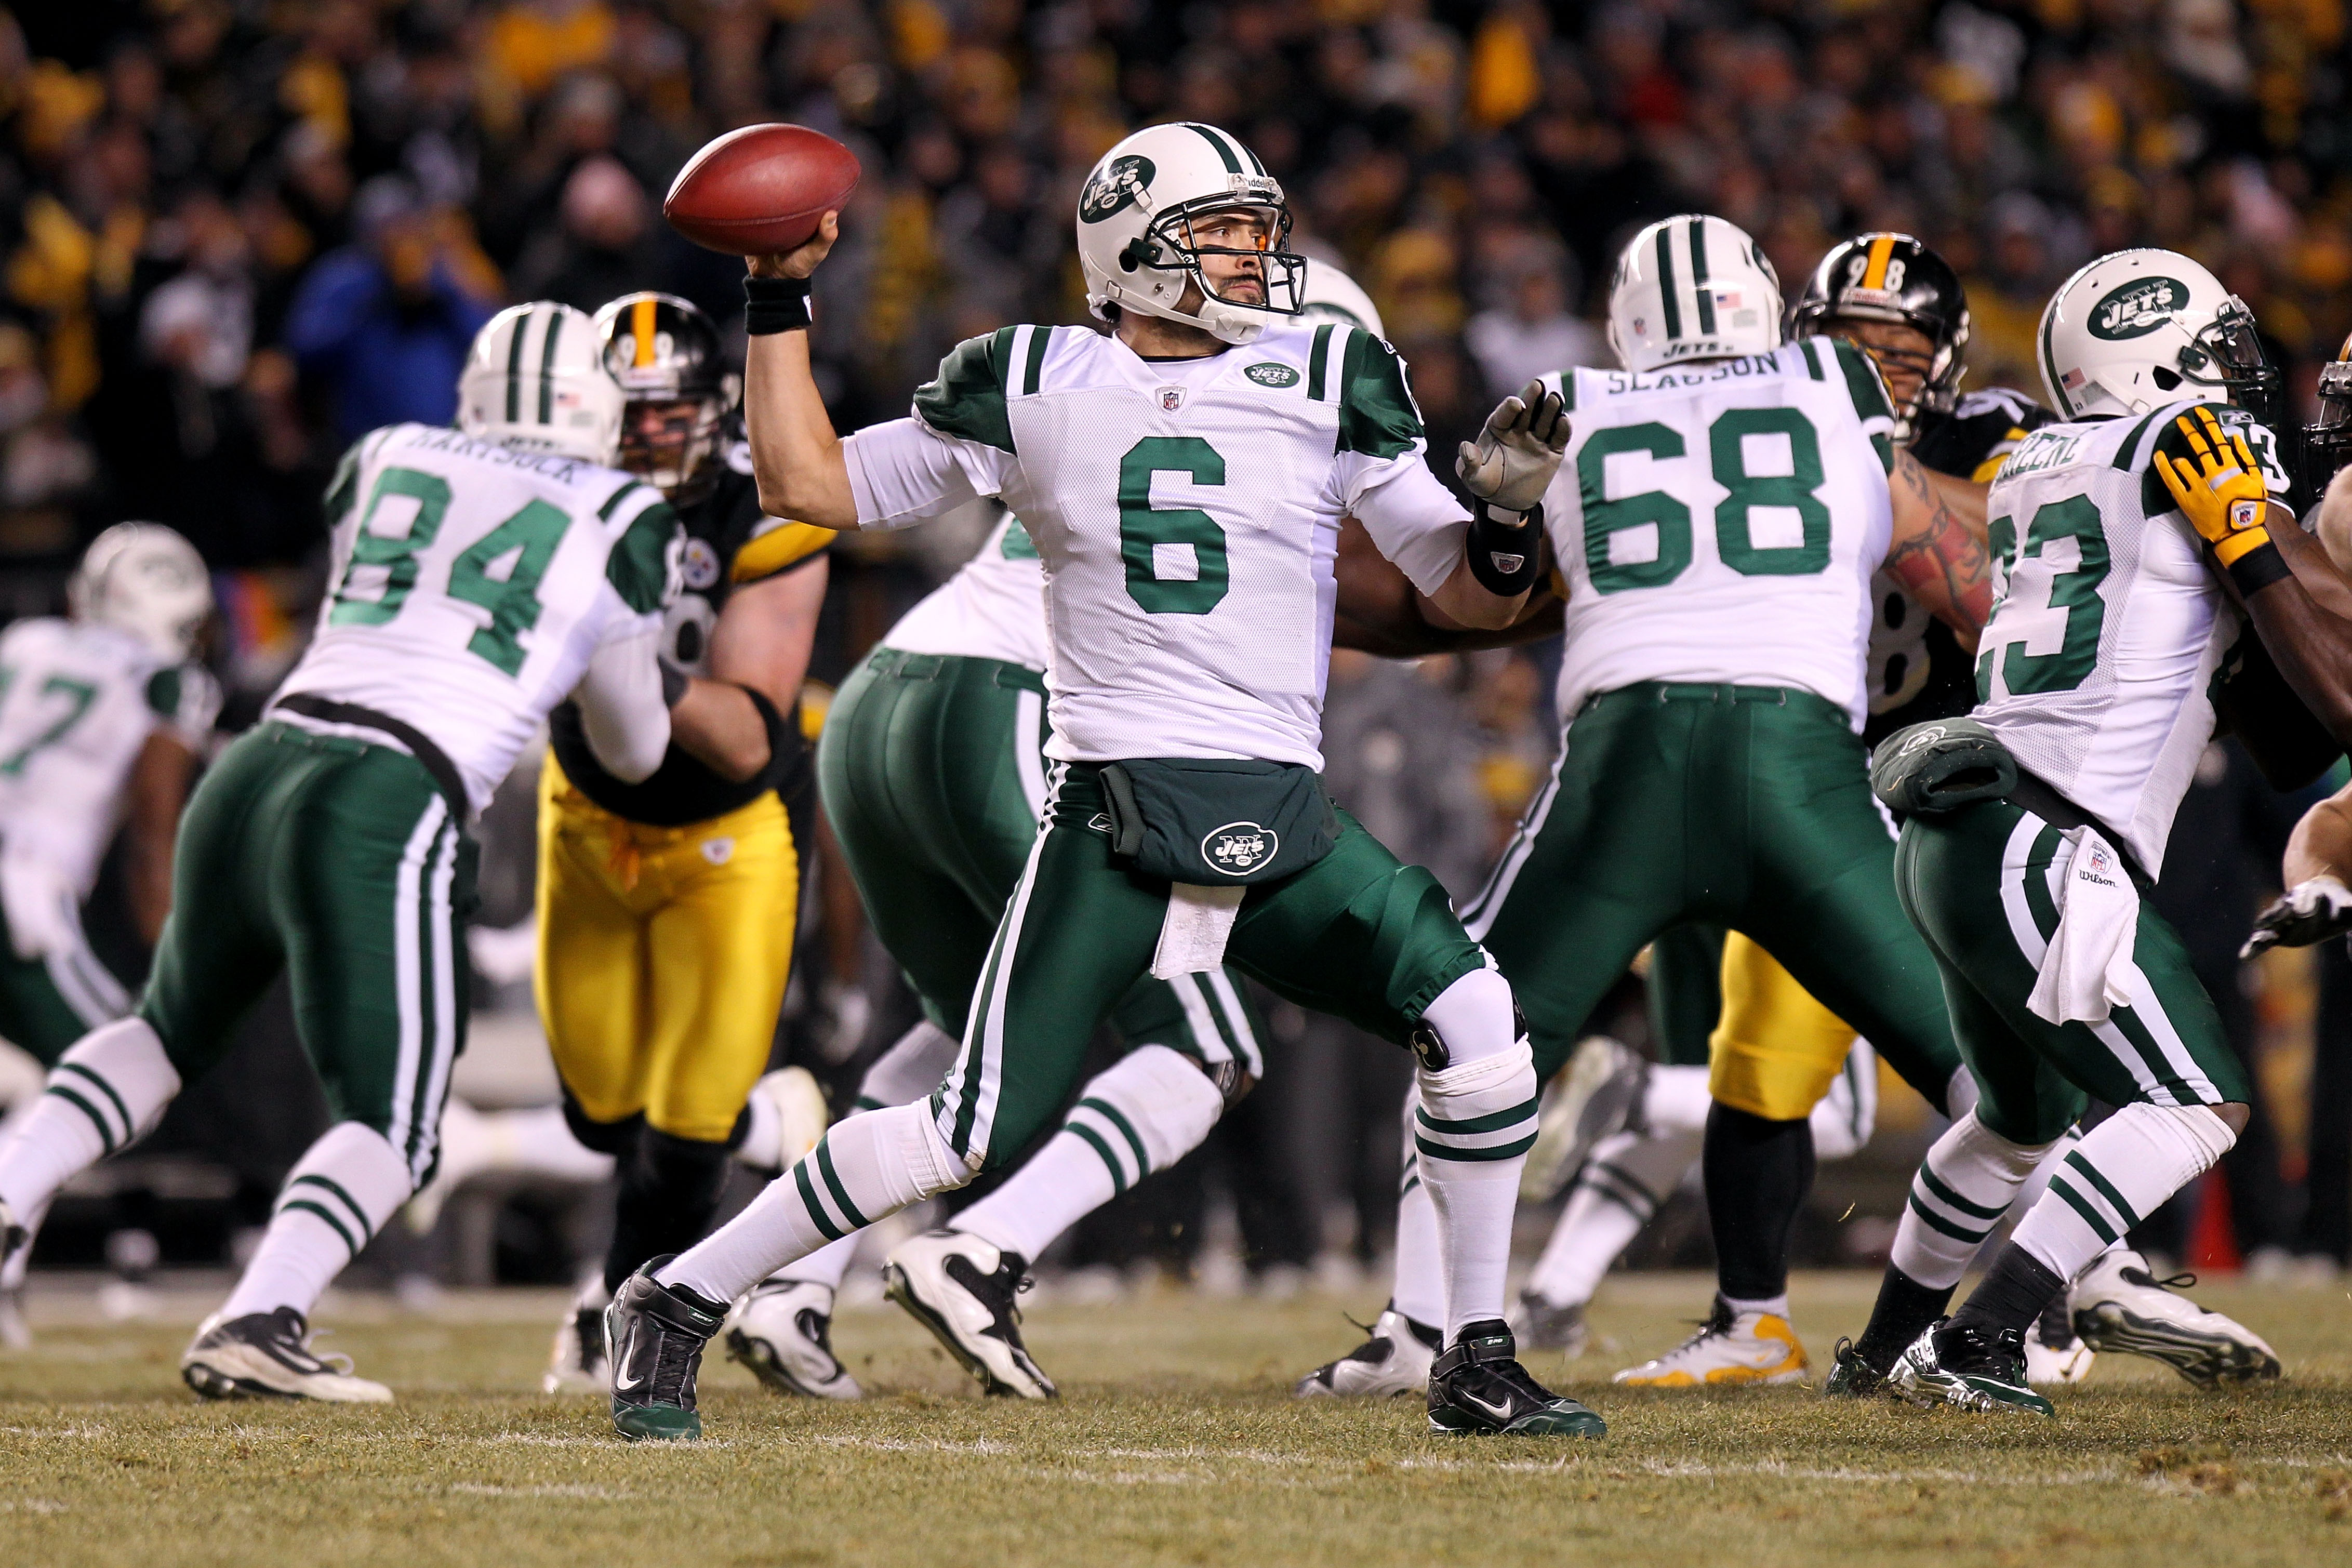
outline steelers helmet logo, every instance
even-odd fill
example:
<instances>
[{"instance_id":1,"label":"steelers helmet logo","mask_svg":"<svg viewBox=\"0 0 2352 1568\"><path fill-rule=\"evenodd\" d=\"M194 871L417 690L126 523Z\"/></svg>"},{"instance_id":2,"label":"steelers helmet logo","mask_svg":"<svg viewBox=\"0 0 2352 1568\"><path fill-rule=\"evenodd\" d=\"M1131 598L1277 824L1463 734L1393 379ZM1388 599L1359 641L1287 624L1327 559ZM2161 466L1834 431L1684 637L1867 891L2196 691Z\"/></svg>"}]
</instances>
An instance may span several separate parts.
<instances>
[{"instance_id":1,"label":"steelers helmet logo","mask_svg":"<svg viewBox=\"0 0 2352 1568\"><path fill-rule=\"evenodd\" d=\"M719 562L717 552L708 542L698 538L689 538L686 543L683 563L683 580L687 588L696 591L707 591L717 584L719 574Z\"/></svg>"},{"instance_id":2,"label":"steelers helmet logo","mask_svg":"<svg viewBox=\"0 0 2352 1568\"><path fill-rule=\"evenodd\" d=\"M1278 834L1254 822L1240 821L1216 828L1204 837L1200 846L1202 858L1213 869L1233 877L1245 876L1269 863L1279 848Z\"/></svg>"}]
</instances>

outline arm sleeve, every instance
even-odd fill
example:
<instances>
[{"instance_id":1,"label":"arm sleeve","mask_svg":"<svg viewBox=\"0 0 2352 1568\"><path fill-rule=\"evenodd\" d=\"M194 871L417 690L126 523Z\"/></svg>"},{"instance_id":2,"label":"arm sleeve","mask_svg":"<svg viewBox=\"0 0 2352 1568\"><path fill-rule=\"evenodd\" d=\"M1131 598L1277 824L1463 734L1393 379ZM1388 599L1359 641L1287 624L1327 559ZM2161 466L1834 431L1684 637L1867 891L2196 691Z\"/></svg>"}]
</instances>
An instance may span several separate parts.
<instances>
[{"instance_id":1,"label":"arm sleeve","mask_svg":"<svg viewBox=\"0 0 2352 1568\"><path fill-rule=\"evenodd\" d=\"M1358 518L1379 550L1424 594L1435 594L1463 560L1469 519L1462 504L1431 472L1416 448L1388 460L1343 452L1338 459L1341 491L1349 512Z\"/></svg>"},{"instance_id":2,"label":"arm sleeve","mask_svg":"<svg viewBox=\"0 0 2352 1568\"><path fill-rule=\"evenodd\" d=\"M895 528L940 515L982 496L994 496L1001 490L1013 454L971 440L943 435L910 416L864 428L844 440L844 451L861 527Z\"/></svg>"},{"instance_id":3,"label":"arm sleeve","mask_svg":"<svg viewBox=\"0 0 2352 1568\"><path fill-rule=\"evenodd\" d=\"M597 647L573 695L581 712L585 738L600 766L625 783L640 783L658 769L671 740L670 718L656 658L662 631L659 615L617 614L604 640Z\"/></svg>"}]
</instances>

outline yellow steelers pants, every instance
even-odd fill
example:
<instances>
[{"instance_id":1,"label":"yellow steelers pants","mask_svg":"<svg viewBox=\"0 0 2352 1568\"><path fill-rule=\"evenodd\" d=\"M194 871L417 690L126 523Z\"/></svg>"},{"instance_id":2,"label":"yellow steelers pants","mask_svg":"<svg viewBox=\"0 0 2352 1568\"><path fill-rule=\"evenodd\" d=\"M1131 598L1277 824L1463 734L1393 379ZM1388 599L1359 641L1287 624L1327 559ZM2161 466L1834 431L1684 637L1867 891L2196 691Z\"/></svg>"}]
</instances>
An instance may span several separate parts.
<instances>
[{"instance_id":1,"label":"yellow steelers pants","mask_svg":"<svg viewBox=\"0 0 2352 1568\"><path fill-rule=\"evenodd\" d=\"M735 811L684 827L659 827L628 822L600 808L571 785L551 752L542 768L539 820L537 1003L559 1073L580 1110L598 1122L619 1122L641 1112L653 1130L703 1142L727 1141L768 1060L790 970L799 899L799 859L785 806L772 792Z\"/></svg>"},{"instance_id":2,"label":"yellow steelers pants","mask_svg":"<svg viewBox=\"0 0 2352 1568\"><path fill-rule=\"evenodd\" d=\"M1709 1041L1709 1091L1716 1101L1764 1119L1790 1121L1807 1117L1839 1076L1857 1033L1805 991L1769 953L1737 931L1727 932L1721 965L1722 1013Z\"/></svg>"}]
</instances>

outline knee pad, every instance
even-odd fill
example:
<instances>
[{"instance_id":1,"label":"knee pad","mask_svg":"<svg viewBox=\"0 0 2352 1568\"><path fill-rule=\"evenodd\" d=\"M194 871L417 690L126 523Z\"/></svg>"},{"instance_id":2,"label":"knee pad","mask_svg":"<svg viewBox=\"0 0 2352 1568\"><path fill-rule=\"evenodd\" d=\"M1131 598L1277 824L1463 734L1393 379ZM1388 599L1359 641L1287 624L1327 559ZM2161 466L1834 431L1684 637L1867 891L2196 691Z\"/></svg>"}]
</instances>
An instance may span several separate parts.
<instances>
[{"instance_id":1,"label":"knee pad","mask_svg":"<svg viewBox=\"0 0 2352 1568\"><path fill-rule=\"evenodd\" d=\"M1516 1003L1507 981L1494 968L1482 968L1462 974L1426 1007L1408 1039L1424 1074L1446 1072L1457 1066L1517 1050L1522 1060L1532 1062L1527 1021Z\"/></svg>"}]
</instances>

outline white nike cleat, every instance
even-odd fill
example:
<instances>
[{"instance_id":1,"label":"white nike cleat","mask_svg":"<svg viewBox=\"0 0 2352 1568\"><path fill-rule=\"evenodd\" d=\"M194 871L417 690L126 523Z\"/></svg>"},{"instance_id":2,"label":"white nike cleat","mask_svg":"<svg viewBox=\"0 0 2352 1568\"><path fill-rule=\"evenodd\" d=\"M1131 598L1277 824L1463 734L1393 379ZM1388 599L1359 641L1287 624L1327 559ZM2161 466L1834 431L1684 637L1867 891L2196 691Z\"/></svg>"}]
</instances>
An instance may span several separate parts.
<instances>
[{"instance_id":1,"label":"white nike cleat","mask_svg":"<svg viewBox=\"0 0 2352 1568\"><path fill-rule=\"evenodd\" d=\"M611 1392L609 1362L605 1339L604 1312L612 1295L603 1286L601 1275L585 1282L555 1331L549 1366L542 1377L542 1393L608 1395Z\"/></svg>"},{"instance_id":2,"label":"white nike cleat","mask_svg":"<svg viewBox=\"0 0 2352 1568\"><path fill-rule=\"evenodd\" d=\"M2023 1346L2027 1383L2035 1385L2071 1384L2084 1380L2095 1359L2095 1352L2074 1330L2066 1292L2061 1292L2025 1332Z\"/></svg>"},{"instance_id":3,"label":"white nike cleat","mask_svg":"<svg viewBox=\"0 0 2352 1568\"><path fill-rule=\"evenodd\" d=\"M759 1284L736 1305L724 1332L728 1358L745 1365L768 1389L780 1394L845 1401L862 1399L862 1390L832 1352L829 1334L835 1291L824 1284L772 1278Z\"/></svg>"},{"instance_id":4,"label":"white nike cleat","mask_svg":"<svg viewBox=\"0 0 2352 1568\"><path fill-rule=\"evenodd\" d=\"M756 1082L751 1094L754 1103L750 1135L736 1152L737 1161L755 1169L775 1172L786 1171L812 1151L828 1126L830 1110L821 1085L807 1069L793 1065L768 1073Z\"/></svg>"},{"instance_id":5,"label":"white nike cleat","mask_svg":"<svg viewBox=\"0 0 2352 1568\"><path fill-rule=\"evenodd\" d=\"M968 1371L982 1380L988 1394L1034 1399L1057 1398L1057 1389L1029 1355L1021 1335L1017 1295L1029 1285L1025 1259L970 1234L940 1228L904 1241L887 1257L883 1268L886 1294L925 1325Z\"/></svg>"},{"instance_id":6,"label":"white nike cleat","mask_svg":"<svg viewBox=\"0 0 2352 1568\"><path fill-rule=\"evenodd\" d=\"M1615 1373L1612 1382L1631 1386L1675 1388L1713 1385L1795 1384L1809 1381L1809 1361L1789 1321L1779 1315L1756 1311L1737 1311L1718 1294L1710 1315L1693 1336L1674 1350L1640 1365Z\"/></svg>"},{"instance_id":7,"label":"white nike cleat","mask_svg":"<svg viewBox=\"0 0 2352 1568\"><path fill-rule=\"evenodd\" d=\"M1391 1307L1383 1308L1365 1342L1345 1356L1315 1370L1298 1382L1294 1390L1296 1397L1384 1397L1427 1394L1442 1331L1412 1321Z\"/></svg>"},{"instance_id":8,"label":"white nike cleat","mask_svg":"<svg viewBox=\"0 0 2352 1568\"><path fill-rule=\"evenodd\" d=\"M1637 1110L1647 1079L1648 1059L1610 1037L1594 1035L1581 1040L1544 1096L1536 1142L1530 1148L1521 1174L1520 1195L1524 1202L1547 1202L1574 1180L1596 1143L1626 1126Z\"/></svg>"},{"instance_id":9,"label":"white nike cleat","mask_svg":"<svg viewBox=\"0 0 2352 1568\"><path fill-rule=\"evenodd\" d=\"M217 1312L201 1325L182 1361L182 1375L190 1387L205 1398L270 1397L342 1403L392 1403L394 1395L386 1385L352 1375L350 1359L340 1355L320 1357L308 1349L311 1332L303 1315L290 1306L225 1321Z\"/></svg>"},{"instance_id":10,"label":"white nike cleat","mask_svg":"<svg viewBox=\"0 0 2352 1568\"><path fill-rule=\"evenodd\" d=\"M2282 1365L2272 1348L2257 1335L2224 1314L2202 1310L2177 1290L2195 1285L2195 1276L2182 1274L2160 1281L2151 1275L2145 1257L2127 1247L2115 1247L2098 1257L2074 1282L2068 1296L2074 1331L2095 1351L2142 1355L2171 1366L2185 1378L2203 1388L2279 1377Z\"/></svg>"}]
</instances>

